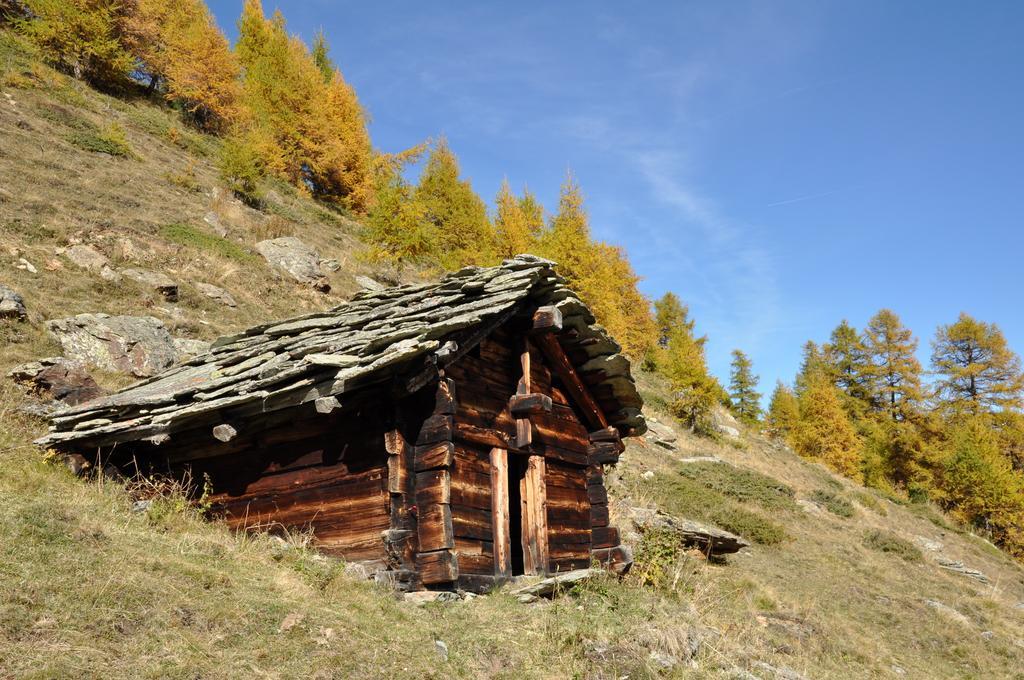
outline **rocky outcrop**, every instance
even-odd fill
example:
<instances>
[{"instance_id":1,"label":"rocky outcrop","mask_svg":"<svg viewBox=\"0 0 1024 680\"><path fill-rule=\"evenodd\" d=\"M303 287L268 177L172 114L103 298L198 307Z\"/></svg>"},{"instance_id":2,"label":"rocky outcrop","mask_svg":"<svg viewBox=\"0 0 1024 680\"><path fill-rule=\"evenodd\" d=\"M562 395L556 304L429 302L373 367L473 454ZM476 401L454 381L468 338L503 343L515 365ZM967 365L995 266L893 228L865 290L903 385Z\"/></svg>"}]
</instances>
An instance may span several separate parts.
<instances>
[{"instance_id":1,"label":"rocky outcrop","mask_svg":"<svg viewBox=\"0 0 1024 680\"><path fill-rule=\"evenodd\" d=\"M687 519L677 518L656 509L629 507L627 511L627 517L636 533L641 535L649 531L659 530L671 532L678 535L682 546L698 548L707 555L717 555L733 553L751 545L746 539L715 527Z\"/></svg>"},{"instance_id":2,"label":"rocky outcrop","mask_svg":"<svg viewBox=\"0 0 1024 680\"><path fill-rule=\"evenodd\" d=\"M28 387L35 396L57 400L69 405L76 405L107 394L88 373L82 364L60 357L50 357L27 363L13 369L7 375L15 381Z\"/></svg>"},{"instance_id":3,"label":"rocky outcrop","mask_svg":"<svg viewBox=\"0 0 1024 680\"><path fill-rule=\"evenodd\" d=\"M171 366L179 356L172 337L162 322L154 317L112 316L105 314L81 314L76 316L47 322L48 331L60 344L66 357L74 361L106 370L129 373L140 377L153 375Z\"/></svg>"},{"instance_id":4,"label":"rocky outcrop","mask_svg":"<svg viewBox=\"0 0 1024 680\"><path fill-rule=\"evenodd\" d=\"M662 424L652 417L647 419L648 430L644 437L648 441L668 450L674 451L678 448L676 443L678 438L674 431L669 427Z\"/></svg>"},{"instance_id":5,"label":"rocky outcrop","mask_svg":"<svg viewBox=\"0 0 1024 680\"><path fill-rule=\"evenodd\" d=\"M330 287L320 266L321 259L316 251L310 246L296 237L289 236L257 242L255 248L263 256L270 266L287 274L297 282L311 285L322 292L328 292Z\"/></svg>"},{"instance_id":6,"label":"rocky outcrop","mask_svg":"<svg viewBox=\"0 0 1024 680\"><path fill-rule=\"evenodd\" d=\"M725 409L717 405L712 412L712 426L715 431L731 439L740 439L740 426L737 420Z\"/></svg>"},{"instance_id":7,"label":"rocky outcrop","mask_svg":"<svg viewBox=\"0 0 1024 680\"><path fill-rule=\"evenodd\" d=\"M153 290L169 301L174 302L178 300L178 284L165 274L148 270L134 269L122 269L119 273L124 277L136 282L145 287Z\"/></svg>"},{"instance_id":8,"label":"rocky outcrop","mask_svg":"<svg viewBox=\"0 0 1024 680\"><path fill-rule=\"evenodd\" d=\"M27 317L27 311L22 296L14 290L5 286L0 283L0 319L15 319L23 322Z\"/></svg>"},{"instance_id":9,"label":"rocky outcrop","mask_svg":"<svg viewBox=\"0 0 1024 680\"><path fill-rule=\"evenodd\" d=\"M212 284L197 281L194 285L198 291L206 297L214 301L229 307L236 307L237 303L231 294L227 291L219 287Z\"/></svg>"}]
</instances>

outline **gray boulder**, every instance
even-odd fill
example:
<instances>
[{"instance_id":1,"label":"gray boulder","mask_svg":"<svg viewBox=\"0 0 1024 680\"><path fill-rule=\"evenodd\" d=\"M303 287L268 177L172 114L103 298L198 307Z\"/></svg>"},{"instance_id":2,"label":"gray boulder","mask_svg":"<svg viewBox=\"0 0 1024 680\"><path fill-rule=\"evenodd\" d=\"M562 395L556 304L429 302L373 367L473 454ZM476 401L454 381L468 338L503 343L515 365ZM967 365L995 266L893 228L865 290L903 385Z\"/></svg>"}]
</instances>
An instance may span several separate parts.
<instances>
[{"instance_id":1,"label":"gray boulder","mask_svg":"<svg viewBox=\"0 0 1024 680\"><path fill-rule=\"evenodd\" d=\"M25 307L23 297L12 289L0 284L0 319L15 319L23 322L27 317L27 311Z\"/></svg>"},{"instance_id":2,"label":"gray boulder","mask_svg":"<svg viewBox=\"0 0 1024 680\"><path fill-rule=\"evenodd\" d=\"M69 405L76 405L102 396L106 393L87 372L82 364L71 361L62 357L49 357L18 366L6 374L13 380L28 387L34 395L54 399Z\"/></svg>"},{"instance_id":3,"label":"gray boulder","mask_svg":"<svg viewBox=\"0 0 1024 680\"><path fill-rule=\"evenodd\" d=\"M360 275L354 277L354 280L363 290L376 291L384 290L385 286L372 278Z\"/></svg>"},{"instance_id":4,"label":"gray boulder","mask_svg":"<svg viewBox=\"0 0 1024 680\"><path fill-rule=\"evenodd\" d=\"M47 322L48 331L60 344L66 357L83 364L111 371L129 373L141 377L153 375L172 365L178 356L172 337L162 322L154 317L112 316L105 314L81 314L76 316Z\"/></svg>"},{"instance_id":5,"label":"gray boulder","mask_svg":"<svg viewBox=\"0 0 1024 680\"><path fill-rule=\"evenodd\" d=\"M305 284L309 284L323 292L328 292L330 287L320 266L321 259L313 248L296 237L288 236L259 242L255 245L256 250L263 256L270 266L287 274L296 281Z\"/></svg>"},{"instance_id":6,"label":"gray boulder","mask_svg":"<svg viewBox=\"0 0 1024 680\"><path fill-rule=\"evenodd\" d=\"M194 283L196 289L206 297L219 303L231 307L236 307L237 303L231 294L227 291L217 286L208 283L200 282Z\"/></svg>"},{"instance_id":7,"label":"gray boulder","mask_svg":"<svg viewBox=\"0 0 1024 680\"><path fill-rule=\"evenodd\" d=\"M712 426L715 431L731 439L740 439L740 426L737 420L724 407L716 406L712 413Z\"/></svg>"},{"instance_id":8,"label":"gray boulder","mask_svg":"<svg viewBox=\"0 0 1024 680\"><path fill-rule=\"evenodd\" d=\"M124 277L134 281L147 288L154 290L169 301L174 302L178 300L178 284L165 274L148 270L134 269L124 269L119 272Z\"/></svg>"},{"instance_id":9,"label":"gray boulder","mask_svg":"<svg viewBox=\"0 0 1024 680\"><path fill-rule=\"evenodd\" d=\"M109 266L109 261L107 257L91 245L77 244L66 249L63 253L72 263L82 268L95 273L100 273L103 268Z\"/></svg>"}]
</instances>

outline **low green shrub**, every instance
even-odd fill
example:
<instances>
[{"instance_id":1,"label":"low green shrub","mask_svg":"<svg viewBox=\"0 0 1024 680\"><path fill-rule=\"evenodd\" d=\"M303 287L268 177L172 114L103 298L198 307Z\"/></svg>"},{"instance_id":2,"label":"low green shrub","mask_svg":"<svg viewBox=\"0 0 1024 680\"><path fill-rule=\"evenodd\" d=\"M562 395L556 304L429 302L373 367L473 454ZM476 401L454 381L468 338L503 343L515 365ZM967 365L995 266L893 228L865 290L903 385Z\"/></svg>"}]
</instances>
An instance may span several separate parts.
<instances>
[{"instance_id":1,"label":"low green shrub","mask_svg":"<svg viewBox=\"0 0 1024 680\"><path fill-rule=\"evenodd\" d=\"M853 517L855 513L855 508L851 502L831 491L821 490L817 490L812 493L810 498L814 502L824 507L830 512L840 517L847 518Z\"/></svg>"},{"instance_id":2,"label":"low green shrub","mask_svg":"<svg viewBox=\"0 0 1024 680\"><path fill-rule=\"evenodd\" d=\"M175 223L161 227L160 236L169 241L183 246L190 247L203 252L242 263L252 263L256 257L249 251L240 245L233 242L184 223Z\"/></svg>"},{"instance_id":3,"label":"low green shrub","mask_svg":"<svg viewBox=\"0 0 1024 680\"><path fill-rule=\"evenodd\" d=\"M713 511L707 519L721 528L762 545L770 546L780 544L789 538L783 527L779 524L758 513L752 512L739 507L727 507Z\"/></svg>"},{"instance_id":4,"label":"low green shrub","mask_svg":"<svg viewBox=\"0 0 1024 680\"><path fill-rule=\"evenodd\" d=\"M127 139L124 129L116 123L112 123L98 131L84 130L77 131L68 136L67 141L84 150L99 153L104 153L115 157L130 158L138 158Z\"/></svg>"},{"instance_id":5,"label":"low green shrub","mask_svg":"<svg viewBox=\"0 0 1024 680\"><path fill-rule=\"evenodd\" d=\"M744 503L753 503L770 510L796 510L795 493L791 487L775 479L751 470L737 467L728 464L708 462L682 465L678 469L680 475L696 482L707 488Z\"/></svg>"},{"instance_id":6,"label":"low green shrub","mask_svg":"<svg viewBox=\"0 0 1024 680\"><path fill-rule=\"evenodd\" d=\"M921 562L923 558L921 551L913 544L889 532L875 529L864 534L863 545L868 548L880 552L892 554L908 562Z\"/></svg>"}]
</instances>

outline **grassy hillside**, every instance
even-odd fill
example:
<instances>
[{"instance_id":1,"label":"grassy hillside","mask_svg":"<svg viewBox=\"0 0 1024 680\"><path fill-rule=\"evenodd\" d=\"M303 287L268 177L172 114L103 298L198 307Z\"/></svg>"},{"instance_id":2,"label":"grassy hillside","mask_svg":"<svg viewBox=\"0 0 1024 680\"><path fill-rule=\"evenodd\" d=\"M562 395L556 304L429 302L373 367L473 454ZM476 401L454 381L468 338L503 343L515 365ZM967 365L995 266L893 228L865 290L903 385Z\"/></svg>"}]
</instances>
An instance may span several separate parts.
<instances>
[{"instance_id":1,"label":"grassy hillside","mask_svg":"<svg viewBox=\"0 0 1024 680\"><path fill-rule=\"evenodd\" d=\"M613 509L625 528L631 507L653 507L735 531L753 541L752 547L722 561L680 551L655 534L636 545L636 573L621 582L607 576L551 602L524 605L505 593L419 607L361 579L340 561L319 557L299 535L284 543L265 537L238 536L200 518L171 492L142 512L132 512L133 494L114 482L77 480L31 444L46 424L17 411L25 396L6 379L0 379L0 677L575 677L1024 677L1024 570L991 545L960 530L929 505L906 505L862 490L749 431L740 442L714 442L677 431L676 451L646 440L632 442L612 478ZM250 209L219 191L213 162L218 142L183 128L173 113L143 100L127 101L100 94L39 64L22 44L0 31L0 281L24 295L30 320L0 324L0 374L22 361L60 353L44 331L44 320L82 312L154 314L180 335L208 339L259 321L337 304L356 288L354 275L374 272L359 260L358 224L283 185L267 184L265 210ZM296 234L342 264L327 295L276 276L252 248L258 240L284 234ZM117 285L71 263L59 250L75 243L91 244L115 264L165 272L181 285L181 300L174 304L126 279ZM650 416L671 427L662 408L668 389L652 376L642 376ZM220 285L238 300L236 309L210 303L191 286L196 280ZM987 584L943 566L957 563L985 574ZM726 462L686 461L710 455Z\"/></svg>"}]
</instances>

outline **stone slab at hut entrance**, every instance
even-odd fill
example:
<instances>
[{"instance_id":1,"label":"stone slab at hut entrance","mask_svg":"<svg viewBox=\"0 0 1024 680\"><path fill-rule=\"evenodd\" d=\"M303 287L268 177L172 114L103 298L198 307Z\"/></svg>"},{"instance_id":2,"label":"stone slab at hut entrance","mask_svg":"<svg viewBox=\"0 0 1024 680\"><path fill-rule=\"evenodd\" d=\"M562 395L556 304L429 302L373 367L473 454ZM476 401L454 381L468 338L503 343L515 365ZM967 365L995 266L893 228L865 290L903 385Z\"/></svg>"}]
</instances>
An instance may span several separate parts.
<instances>
[{"instance_id":1,"label":"stone slab at hut entrance","mask_svg":"<svg viewBox=\"0 0 1024 680\"><path fill-rule=\"evenodd\" d=\"M117 393L57 413L42 445L134 472L184 474L211 480L213 508L232 526L242 528L311 528L320 549L367 565L406 588L462 588L481 591L512 575L562 572L588 566L595 560L621 573L632 560L609 521L603 466L617 462L623 437L643 434L646 427L627 359L547 260L523 255L492 268L468 267L432 283L365 291L333 310L256 327L214 343L210 352Z\"/></svg>"}]
</instances>

